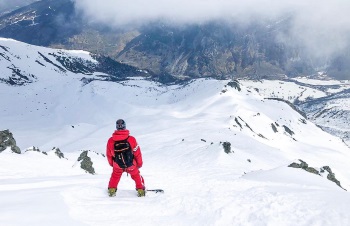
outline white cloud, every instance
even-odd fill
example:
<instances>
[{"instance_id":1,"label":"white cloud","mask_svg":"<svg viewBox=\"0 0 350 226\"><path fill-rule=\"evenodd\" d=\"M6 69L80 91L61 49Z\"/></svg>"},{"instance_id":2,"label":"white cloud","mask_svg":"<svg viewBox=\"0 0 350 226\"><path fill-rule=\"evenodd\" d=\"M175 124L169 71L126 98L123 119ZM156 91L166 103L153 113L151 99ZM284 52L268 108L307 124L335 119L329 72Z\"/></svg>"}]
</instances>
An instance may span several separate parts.
<instances>
[{"instance_id":1,"label":"white cloud","mask_svg":"<svg viewBox=\"0 0 350 226\"><path fill-rule=\"evenodd\" d=\"M298 45L302 46L317 55L331 55L342 49L349 45L350 29L350 0L344 0L277 0L193 0L190 1L180 0L98 0L75 0L77 8L83 11L87 17L94 21L105 23L109 25L118 27L125 26L141 25L159 19L177 24L197 23L201 23L213 20L219 20L232 21L240 23L248 23L254 20L258 20L276 18L282 18L287 15L294 15L292 27L287 36L284 36L285 40L291 38L298 41Z\"/></svg>"},{"instance_id":2,"label":"white cloud","mask_svg":"<svg viewBox=\"0 0 350 226\"><path fill-rule=\"evenodd\" d=\"M135 0L131 1L127 0L102 0L98 1L92 0L75 0L77 7L83 10L87 15L94 17L99 21L113 23L116 25L122 25L138 23L146 23L153 20L164 19L179 23L197 23L215 19L230 18L236 18L250 16L249 14L254 15L278 12L278 10L268 9L264 12L260 11L259 7L263 7L272 0L247 0L243 3L238 1L222 0L193 0L189 1L177 0L169 0L165 1L159 0L150 0L146 1L140 0ZM278 6L276 7L285 7L277 2Z\"/></svg>"}]
</instances>

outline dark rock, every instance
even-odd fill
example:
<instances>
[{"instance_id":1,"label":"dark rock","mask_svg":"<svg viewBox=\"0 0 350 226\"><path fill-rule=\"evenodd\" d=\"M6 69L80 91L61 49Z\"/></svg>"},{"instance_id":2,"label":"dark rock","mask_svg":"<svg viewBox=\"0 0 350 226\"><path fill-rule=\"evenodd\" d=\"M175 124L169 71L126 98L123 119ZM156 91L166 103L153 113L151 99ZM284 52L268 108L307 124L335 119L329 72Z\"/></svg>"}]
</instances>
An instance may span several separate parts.
<instances>
[{"instance_id":1,"label":"dark rock","mask_svg":"<svg viewBox=\"0 0 350 226\"><path fill-rule=\"evenodd\" d=\"M277 128L272 122L271 124L272 129L276 134L278 132Z\"/></svg>"},{"instance_id":2,"label":"dark rock","mask_svg":"<svg viewBox=\"0 0 350 226\"><path fill-rule=\"evenodd\" d=\"M309 167L308 166L305 170L308 172L315 174L320 175L319 170L318 172L315 168Z\"/></svg>"},{"instance_id":3,"label":"dark rock","mask_svg":"<svg viewBox=\"0 0 350 226\"><path fill-rule=\"evenodd\" d=\"M304 124L307 124L306 120L303 118L302 118L298 120Z\"/></svg>"},{"instance_id":4,"label":"dark rock","mask_svg":"<svg viewBox=\"0 0 350 226\"><path fill-rule=\"evenodd\" d=\"M284 125L283 126L286 132L292 136L293 134L294 136L294 132L288 127Z\"/></svg>"},{"instance_id":5,"label":"dark rock","mask_svg":"<svg viewBox=\"0 0 350 226\"><path fill-rule=\"evenodd\" d=\"M242 125L241 124L238 120L236 116L235 118L235 121L240 128L242 129Z\"/></svg>"},{"instance_id":6,"label":"dark rock","mask_svg":"<svg viewBox=\"0 0 350 226\"><path fill-rule=\"evenodd\" d=\"M324 166L321 168L323 172L326 171L330 174L327 175L327 179L335 183L340 187L342 188L339 180L336 179L335 174L334 174L329 166ZM343 189L345 190L344 187Z\"/></svg>"},{"instance_id":7,"label":"dark rock","mask_svg":"<svg viewBox=\"0 0 350 226\"><path fill-rule=\"evenodd\" d=\"M42 151L38 148L34 146L31 147L25 150L27 151L24 152L37 152L41 153L45 155L48 155L47 152Z\"/></svg>"},{"instance_id":8,"label":"dark rock","mask_svg":"<svg viewBox=\"0 0 350 226\"><path fill-rule=\"evenodd\" d=\"M300 168L301 168L308 172L321 176L320 172L321 173L325 173L326 170L328 172L327 179L335 183L340 187L345 190L347 189L342 188L339 180L336 179L335 174L334 174L329 166L324 166L320 168L320 171L319 171L312 167L309 167L308 164L300 159L299 158L300 164L294 162L287 167Z\"/></svg>"},{"instance_id":9,"label":"dark rock","mask_svg":"<svg viewBox=\"0 0 350 226\"><path fill-rule=\"evenodd\" d=\"M239 84L238 80L232 80L234 81L230 81L227 85L238 90L239 91L241 91L240 82Z\"/></svg>"},{"instance_id":10,"label":"dark rock","mask_svg":"<svg viewBox=\"0 0 350 226\"><path fill-rule=\"evenodd\" d=\"M305 170L309 172L315 172L315 169L314 169L310 167L309 167L307 163L300 159L299 158L300 164L294 162L287 167L298 168L300 168ZM318 175L318 172L316 169L317 173Z\"/></svg>"},{"instance_id":11,"label":"dark rock","mask_svg":"<svg viewBox=\"0 0 350 226\"><path fill-rule=\"evenodd\" d=\"M41 152L40 149L34 146L31 147L27 149L26 148L26 152L32 151L37 152Z\"/></svg>"},{"instance_id":12,"label":"dark rock","mask_svg":"<svg viewBox=\"0 0 350 226\"><path fill-rule=\"evenodd\" d=\"M78 158L78 160L76 161L80 162L81 168L85 170L87 172L91 174L95 174L95 171L93 167L93 162L92 162L90 157L88 155L88 151L83 151Z\"/></svg>"},{"instance_id":13,"label":"dark rock","mask_svg":"<svg viewBox=\"0 0 350 226\"><path fill-rule=\"evenodd\" d=\"M17 146L11 146L12 153L13 152L19 154L21 154L21 151L19 147Z\"/></svg>"},{"instance_id":14,"label":"dark rock","mask_svg":"<svg viewBox=\"0 0 350 226\"><path fill-rule=\"evenodd\" d=\"M300 165L302 169L304 169L308 168L308 164L302 160L300 159L298 160L301 162Z\"/></svg>"},{"instance_id":15,"label":"dark rock","mask_svg":"<svg viewBox=\"0 0 350 226\"><path fill-rule=\"evenodd\" d=\"M12 134L9 130L3 130L5 131L0 131L0 153L6 149L6 148L10 147L13 153L21 154L21 150L19 148L16 144L16 140L14 138Z\"/></svg>"},{"instance_id":16,"label":"dark rock","mask_svg":"<svg viewBox=\"0 0 350 226\"><path fill-rule=\"evenodd\" d=\"M61 160L61 158L65 158L63 153L61 152L59 148L53 147L55 148L51 149L56 151L54 152Z\"/></svg>"},{"instance_id":17,"label":"dark rock","mask_svg":"<svg viewBox=\"0 0 350 226\"><path fill-rule=\"evenodd\" d=\"M289 165L288 166L288 167L297 168L301 168L300 165L301 164L295 163L294 162Z\"/></svg>"},{"instance_id":18,"label":"dark rock","mask_svg":"<svg viewBox=\"0 0 350 226\"><path fill-rule=\"evenodd\" d=\"M258 136L262 138L267 139L266 137L259 133Z\"/></svg>"},{"instance_id":19,"label":"dark rock","mask_svg":"<svg viewBox=\"0 0 350 226\"><path fill-rule=\"evenodd\" d=\"M250 125L245 122L245 126L250 129L253 133L255 133L253 129L249 126Z\"/></svg>"},{"instance_id":20,"label":"dark rock","mask_svg":"<svg viewBox=\"0 0 350 226\"><path fill-rule=\"evenodd\" d=\"M222 143L225 153L230 154L228 153L233 153L231 150L231 143L229 142L223 142L223 145Z\"/></svg>"}]
</instances>

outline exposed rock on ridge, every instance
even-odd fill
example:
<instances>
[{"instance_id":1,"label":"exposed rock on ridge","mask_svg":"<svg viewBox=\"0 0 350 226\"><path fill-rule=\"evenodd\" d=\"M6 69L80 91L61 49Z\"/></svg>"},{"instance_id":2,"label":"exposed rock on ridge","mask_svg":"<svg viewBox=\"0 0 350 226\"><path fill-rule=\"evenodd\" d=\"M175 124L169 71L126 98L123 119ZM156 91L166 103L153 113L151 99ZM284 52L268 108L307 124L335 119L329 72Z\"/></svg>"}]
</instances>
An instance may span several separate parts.
<instances>
[{"instance_id":1,"label":"exposed rock on ridge","mask_svg":"<svg viewBox=\"0 0 350 226\"><path fill-rule=\"evenodd\" d=\"M21 154L21 152L20 148L16 145L16 141L13 136L11 132L8 130L3 130L5 131L0 131L0 153L5 150L9 147L10 147L13 152L19 154Z\"/></svg>"}]
</instances>

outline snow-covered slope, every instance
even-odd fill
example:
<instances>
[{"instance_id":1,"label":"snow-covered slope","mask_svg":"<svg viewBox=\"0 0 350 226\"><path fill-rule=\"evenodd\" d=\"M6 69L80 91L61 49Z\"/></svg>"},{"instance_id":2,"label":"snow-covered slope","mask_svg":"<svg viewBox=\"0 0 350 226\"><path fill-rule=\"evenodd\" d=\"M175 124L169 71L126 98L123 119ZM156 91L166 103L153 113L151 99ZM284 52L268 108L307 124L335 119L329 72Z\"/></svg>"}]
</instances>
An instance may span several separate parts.
<instances>
[{"instance_id":1,"label":"snow-covered slope","mask_svg":"<svg viewBox=\"0 0 350 226\"><path fill-rule=\"evenodd\" d=\"M306 114L309 119L321 127L326 131L341 138L350 146L350 128L349 124L350 116L350 81L321 80L304 78L296 78L296 79L285 81L272 80L252 81L241 81L245 86L258 90L260 94L268 98L280 98L289 101L293 103Z\"/></svg>"},{"instance_id":2,"label":"snow-covered slope","mask_svg":"<svg viewBox=\"0 0 350 226\"><path fill-rule=\"evenodd\" d=\"M304 78L295 78L297 79L281 80L241 80L240 82L249 88L253 88L257 89L260 94L266 97L271 97L280 98L291 102L298 101L304 101L308 99L316 99L324 97L350 89L350 81L323 80L310 79Z\"/></svg>"},{"instance_id":3,"label":"snow-covered slope","mask_svg":"<svg viewBox=\"0 0 350 226\"><path fill-rule=\"evenodd\" d=\"M283 101L268 100L255 89L235 82L199 79L184 85L164 86L135 76L127 81L111 82L95 80L88 83L82 82L80 76L62 76L59 71L52 70L24 86L11 86L6 83L0 83L0 130L10 129L23 153L15 154L8 149L0 153L0 217L2 225L243 225L349 225L350 194L343 189L350 190L350 150L340 139L325 132L294 110ZM128 128L137 139L143 153L144 165L141 169L147 188L164 188L165 194L148 193L146 198L137 198L132 179L124 175L118 187L116 198L107 197L107 186L111 170L104 156L106 141L114 130L115 122L119 118L125 119ZM88 174L80 168L78 158L83 150L89 150L88 155L92 160L96 175ZM292 162L300 163L299 158L309 164L306 170L288 167ZM59 147L65 158L57 158L52 147ZM340 182L341 187L326 178L334 175ZM38 147L41 152L25 151L32 146ZM326 173L328 165L334 174ZM312 167L319 175L310 173Z\"/></svg>"},{"instance_id":4,"label":"snow-covered slope","mask_svg":"<svg viewBox=\"0 0 350 226\"><path fill-rule=\"evenodd\" d=\"M350 88L349 90L342 92L326 97L304 103L300 106L309 116L310 119L316 123L322 126L323 130L342 138L350 147L350 123L349 125L350 117Z\"/></svg>"},{"instance_id":5,"label":"snow-covered slope","mask_svg":"<svg viewBox=\"0 0 350 226\"><path fill-rule=\"evenodd\" d=\"M130 66L122 64L105 57L91 54L85 51L51 49L27 44L10 39L0 38L0 67L1 71L0 78L0 82L12 85L23 85L41 80L48 80L61 79L65 76L78 78L85 82L93 80L104 80L108 81L115 80L119 80L127 76L147 76L146 72Z\"/></svg>"}]
</instances>

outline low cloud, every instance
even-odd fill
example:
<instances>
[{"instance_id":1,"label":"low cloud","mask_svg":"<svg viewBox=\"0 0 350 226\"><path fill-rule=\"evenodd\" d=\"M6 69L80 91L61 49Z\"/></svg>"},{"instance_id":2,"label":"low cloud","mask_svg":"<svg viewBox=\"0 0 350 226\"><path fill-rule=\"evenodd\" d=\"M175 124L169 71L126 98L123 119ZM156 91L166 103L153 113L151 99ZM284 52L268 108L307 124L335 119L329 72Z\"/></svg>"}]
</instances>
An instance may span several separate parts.
<instances>
[{"instance_id":1,"label":"low cloud","mask_svg":"<svg viewBox=\"0 0 350 226\"><path fill-rule=\"evenodd\" d=\"M193 0L189 1L179 0L135 0L131 1L125 0L102 0L98 1L92 0L75 0L77 8L83 10L87 16L95 19L100 22L112 23L116 26L134 25L144 24L156 20L162 19L171 22L180 24L187 23L202 23L208 21L220 19L231 20L238 20L242 22L248 19L264 16L271 17L283 13L292 4L282 4L276 0L246 0L242 2L238 0Z\"/></svg>"},{"instance_id":2,"label":"low cloud","mask_svg":"<svg viewBox=\"0 0 350 226\"><path fill-rule=\"evenodd\" d=\"M275 20L282 19L287 17L291 18L292 24L291 29L280 35L279 39L287 43L293 39L293 44L308 50L313 55L318 57L327 56L331 56L349 46L350 38L350 0L310 0L306 1L302 0L247 0L243 1L235 0L193 0L189 1L179 0L95 0L75 0L76 8L84 13L84 15L92 21L104 23L110 26L119 27L127 27L144 25L150 22L160 20L175 24L189 24L204 23L213 20L220 20L237 23L245 25L258 20Z\"/></svg>"}]
</instances>

